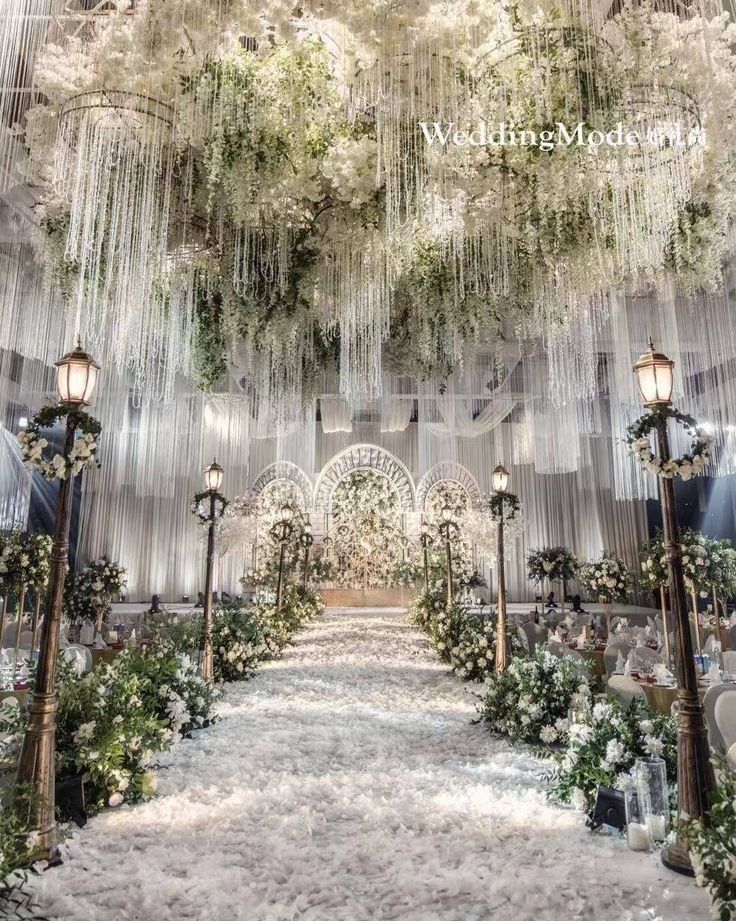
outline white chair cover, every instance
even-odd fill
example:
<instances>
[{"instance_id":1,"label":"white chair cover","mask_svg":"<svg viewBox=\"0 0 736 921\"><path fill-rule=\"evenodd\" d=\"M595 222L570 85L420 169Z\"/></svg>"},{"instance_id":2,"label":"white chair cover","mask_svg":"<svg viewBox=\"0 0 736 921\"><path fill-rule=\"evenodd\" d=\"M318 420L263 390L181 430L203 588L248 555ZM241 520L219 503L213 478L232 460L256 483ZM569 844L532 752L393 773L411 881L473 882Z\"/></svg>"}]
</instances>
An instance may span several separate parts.
<instances>
[{"instance_id":1,"label":"white chair cover","mask_svg":"<svg viewBox=\"0 0 736 921\"><path fill-rule=\"evenodd\" d=\"M724 742L724 749L729 750L736 742L736 688L729 686L717 699L715 705L715 723L720 734Z\"/></svg>"},{"instance_id":2,"label":"white chair cover","mask_svg":"<svg viewBox=\"0 0 736 921\"><path fill-rule=\"evenodd\" d=\"M609 697L617 696L621 699L626 707L636 698L641 697L645 697L643 689L634 680L627 676L619 675L612 675L607 682L607 693Z\"/></svg>"},{"instance_id":3,"label":"white chair cover","mask_svg":"<svg viewBox=\"0 0 736 921\"><path fill-rule=\"evenodd\" d=\"M606 674L609 678L614 672L619 653L620 653L625 661L633 648L626 643L620 642L613 642L608 645L604 651L604 663Z\"/></svg>"},{"instance_id":4,"label":"white chair cover","mask_svg":"<svg viewBox=\"0 0 736 921\"><path fill-rule=\"evenodd\" d=\"M736 675L736 650L724 650L722 653L722 664L724 672L730 675Z\"/></svg>"},{"instance_id":5,"label":"white chair cover","mask_svg":"<svg viewBox=\"0 0 736 921\"><path fill-rule=\"evenodd\" d=\"M90 651L86 646L75 644L71 644L64 649L61 654L64 660L70 663L79 675L93 670L93 659Z\"/></svg>"},{"instance_id":6,"label":"white chair cover","mask_svg":"<svg viewBox=\"0 0 736 921\"><path fill-rule=\"evenodd\" d=\"M663 663L663 657L656 651L644 646L637 646L632 649L628 658L631 668L636 669L651 669L654 664L659 664Z\"/></svg>"},{"instance_id":7,"label":"white chair cover","mask_svg":"<svg viewBox=\"0 0 736 921\"><path fill-rule=\"evenodd\" d=\"M725 693L734 692L734 685L722 684L721 685L710 687L705 694L703 703L706 721L709 742L712 749L722 751L726 748L725 742L716 722L715 715L716 704L719 697Z\"/></svg>"},{"instance_id":8,"label":"white chair cover","mask_svg":"<svg viewBox=\"0 0 736 921\"><path fill-rule=\"evenodd\" d=\"M726 761L730 768L736 771L736 742L729 749L726 755Z\"/></svg>"}]
</instances>

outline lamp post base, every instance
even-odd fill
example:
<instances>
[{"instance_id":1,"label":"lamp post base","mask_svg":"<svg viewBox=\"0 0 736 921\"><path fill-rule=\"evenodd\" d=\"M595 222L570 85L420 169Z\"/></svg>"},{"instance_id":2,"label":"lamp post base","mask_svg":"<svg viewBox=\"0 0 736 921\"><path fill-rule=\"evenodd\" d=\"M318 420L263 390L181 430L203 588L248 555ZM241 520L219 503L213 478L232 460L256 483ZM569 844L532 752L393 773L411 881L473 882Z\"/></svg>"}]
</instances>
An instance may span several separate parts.
<instances>
[{"instance_id":1,"label":"lamp post base","mask_svg":"<svg viewBox=\"0 0 736 921\"><path fill-rule=\"evenodd\" d=\"M695 873L690 858L687 848L679 840L672 845L663 849L661 853L661 859L664 866L673 871L685 876L694 877Z\"/></svg>"}]
</instances>

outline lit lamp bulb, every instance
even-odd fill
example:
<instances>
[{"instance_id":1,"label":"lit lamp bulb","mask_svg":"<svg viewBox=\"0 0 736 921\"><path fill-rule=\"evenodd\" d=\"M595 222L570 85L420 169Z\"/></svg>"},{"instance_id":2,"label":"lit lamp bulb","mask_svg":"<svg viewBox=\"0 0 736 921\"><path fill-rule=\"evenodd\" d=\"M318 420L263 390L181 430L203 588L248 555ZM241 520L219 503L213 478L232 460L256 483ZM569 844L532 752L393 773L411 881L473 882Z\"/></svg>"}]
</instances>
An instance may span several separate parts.
<instances>
[{"instance_id":1,"label":"lit lamp bulb","mask_svg":"<svg viewBox=\"0 0 736 921\"><path fill-rule=\"evenodd\" d=\"M204 472L206 486L208 490L214 492L218 491L222 483L224 472L222 467L215 460Z\"/></svg>"},{"instance_id":2,"label":"lit lamp bulb","mask_svg":"<svg viewBox=\"0 0 736 921\"><path fill-rule=\"evenodd\" d=\"M505 492L508 486L509 474L507 470L503 466L499 464L492 473L492 485L495 492Z\"/></svg>"},{"instance_id":3,"label":"lit lamp bulb","mask_svg":"<svg viewBox=\"0 0 736 921\"><path fill-rule=\"evenodd\" d=\"M442 508L441 514L443 521L449 523L452 518L452 511L451 506L447 505Z\"/></svg>"},{"instance_id":4,"label":"lit lamp bulb","mask_svg":"<svg viewBox=\"0 0 736 921\"><path fill-rule=\"evenodd\" d=\"M284 523L289 522L293 518L294 512L293 508L287 504L281 507L281 518Z\"/></svg>"},{"instance_id":5,"label":"lit lamp bulb","mask_svg":"<svg viewBox=\"0 0 736 921\"><path fill-rule=\"evenodd\" d=\"M671 403L671 397L673 386L673 372L674 362L665 355L655 351L653 342L649 341L649 350L640 356L633 368L643 402L647 406L667 405Z\"/></svg>"},{"instance_id":6,"label":"lit lamp bulb","mask_svg":"<svg viewBox=\"0 0 736 921\"><path fill-rule=\"evenodd\" d=\"M421 534L426 537L429 533L429 528L426 522L423 522L421 526Z\"/></svg>"},{"instance_id":7,"label":"lit lamp bulb","mask_svg":"<svg viewBox=\"0 0 736 921\"><path fill-rule=\"evenodd\" d=\"M88 405L96 383L97 374L100 366L89 354L82 349L80 341L73 351L64 355L56 364L56 385L60 402L74 406Z\"/></svg>"},{"instance_id":8,"label":"lit lamp bulb","mask_svg":"<svg viewBox=\"0 0 736 921\"><path fill-rule=\"evenodd\" d=\"M311 523L307 522L304 526L304 533L307 535L311 535L312 531L312 528Z\"/></svg>"}]
</instances>

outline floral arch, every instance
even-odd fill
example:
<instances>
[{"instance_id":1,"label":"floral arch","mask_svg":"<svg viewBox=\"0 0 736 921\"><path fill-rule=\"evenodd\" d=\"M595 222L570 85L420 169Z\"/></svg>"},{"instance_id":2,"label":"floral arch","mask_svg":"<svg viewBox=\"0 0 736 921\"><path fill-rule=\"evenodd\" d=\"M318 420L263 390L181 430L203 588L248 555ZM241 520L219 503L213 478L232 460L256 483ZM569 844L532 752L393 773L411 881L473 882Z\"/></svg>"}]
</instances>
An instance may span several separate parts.
<instances>
[{"instance_id":1,"label":"floral arch","mask_svg":"<svg viewBox=\"0 0 736 921\"><path fill-rule=\"evenodd\" d=\"M259 494L274 484L278 483L287 482L293 485L297 493L301 498L300 507L305 511L309 511L312 506L312 497L313 489L311 480L301 468L290 462L282 461L273 463L264 468L253 483L251 491L255 494Z\"/></svg>"},{"instance_id":2,"label":"floral arch","mask_svg":"<svg viewBox=\"0 0 736 921\"><path fill-rule=\"evenodd\" d=\"M418 511L425 513L427 500L433 489L443 482L450 482L458 484L466 493L471 506L480 502L481 494L477 482L471 473L462 465L452 462L442 462L435 465L428 470L420 480L417 490L416 506Z\"/></svg>"},{"instance_id":3,"label":"floral arch","mask_svg":"<svg viewBox=\"0 0 736 921\"><path fill-rule=\"evenodd\" d=\"M314 496L314 509L329 513L332 493L337 486L345 477L354 472L364 470L373 470L384 475L394 488L398 496L401 513L408 513L414 510L416 502L414 486L409 471L394 455L375 445L363 444L352 446L335 455L324 467L317 481Z\"/></svg>"}]
</instances>

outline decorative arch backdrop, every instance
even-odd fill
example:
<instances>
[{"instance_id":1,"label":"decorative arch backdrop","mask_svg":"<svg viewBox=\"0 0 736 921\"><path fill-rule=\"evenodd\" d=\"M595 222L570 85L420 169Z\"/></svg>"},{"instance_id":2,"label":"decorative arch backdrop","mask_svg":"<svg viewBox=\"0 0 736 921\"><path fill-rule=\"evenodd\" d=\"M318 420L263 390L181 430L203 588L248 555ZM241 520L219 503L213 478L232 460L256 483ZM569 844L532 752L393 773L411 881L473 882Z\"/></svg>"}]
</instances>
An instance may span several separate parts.
<instances>
[{"instance_id":1,"label":"decorative arch backdrop","mask_svg":"<svg viewBox=\"0 0 736 921\"><path fill-rule=\"evenodd\" d=\"M522 500L526 525L507 566L507 582L512 600L532 599L534 589L526 580L524 560L527 548L547 544L567 544L582 558L593 558L606 548L637 566L638 548L647 536L645 503L614 498L610 456L603 438L587 439L584 463L575 473L541 474L514 449L515 427L510 417L489 431L473 436L438 436L420 422L409 422L403 431L380 432L380 422L352 422L350 432L325 432L314 419L285 433L256 437L241 406L220 397L202 406L202 401L183 400L157 419L159 426L169 425L169 448L164 453L137 416L153 411L112 405L96 410L106 424L102 469L85 477L81 561L106 553L129 568L128 599L141 600L156 592L171 601L201 589L203 549L200 532L188 509L191 496L202 487L201 471L214 452L225 468L224 492L230 497L247 494L254 485L285 476L305 491L314 483L313 522L321 530L326 498L343 468L382 465L399 484L407 512L406 527L416 526L430 487L442 477L465 483L473 495L491 492L490 473L502 461L512 475L510 487ZM243 569L243 555L233 554L217 563L218 587L236 594ZM131 470L130 457L138 457L138 464Z\"/></svg>"}]
</instances>

